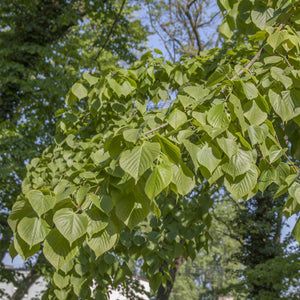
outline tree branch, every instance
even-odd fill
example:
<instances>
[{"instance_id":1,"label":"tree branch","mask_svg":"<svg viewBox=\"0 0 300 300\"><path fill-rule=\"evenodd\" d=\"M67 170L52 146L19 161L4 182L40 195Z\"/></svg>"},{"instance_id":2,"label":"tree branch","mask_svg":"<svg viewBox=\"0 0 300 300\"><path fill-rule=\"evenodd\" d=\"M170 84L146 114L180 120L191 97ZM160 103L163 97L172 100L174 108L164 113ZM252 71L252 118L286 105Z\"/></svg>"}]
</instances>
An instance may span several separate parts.
<instances>
[{"instance_id":1,"label":"tree branch","mask_svg":"<svg viewBox=\"0 0 300 300\"><path fill-rule=\"evenodd\" d=\"M120 10L110 29L110 30L105 40L97 54L95 60L97 60L106 46L113 32L115 26L118 22L121 14L124 8L126 1L127 0L123 0Z\"/></svg>"},{"instance_id":2,"label":"tree branch","mask_svg":"<svg viewBox=\"0 0 300 300\"><path fill-rule=\"evenodd\" d=\"M155 32L160 38L163 42L166 49L169 55L171 60L173 61L171 62L175 62L175 58L172 54L170 48L169 50L169 46L168 46L166 41L160 33L156 28L153 22L152 15L151 15L149 7L148 6L148 10L149 18L151 26ZM161 26L164 26L159 24L159 26L163 29L165 29Z\"/></svg>"},{"instance_id":3,"label":"tree branch","mask_svg":"<svg viewBox=\"0 0 300 300\"><path fill-rule=\"evenodd\" d=\"M217 217L213 210L212 209L211 213L217 221L223 224L227 229L229 233L227 233L222 231L223 234L228 236L239 242L242 246L244 245L242 240L236 235L235 235L232 233L230 225L221 218Z\"/></svg>"},{"instance_id":4,"label":"tree branch","mask_svg":"<svg viewBox=\"0 0 300 300\"><path fill-rule=\"evenodd\" d=\"M198 55L203 49L203 48L200 38L199 33L197 29L196 25L193 20L189 10L189 7L185 7L187 8L184 10L187 17L189 21L195 36L197 42L198 50Z\"/></svg>"},{"instance_id":5,"label":"tree branch","mask_svg":"<svg viewBox=\"0 0 300 300\"><path fill-rule=\"evenodd\" d=\"M174 41L182 48L183 51L184 49L184 47L182 43L169 31L167 29L165 25L166 24L160 24L160 26L167 35Z\"/></svg>"},{"instance_id":6,"label":"tree branch","mask_svg":"<svg viewBox=\"0 0 300 300\"><path fill-rule=\"evenodd\" d=\"M155 128L144 133L142 134L147 135L163 128L169 125L169 123L165 123Z\"/></svg>"},{"instance_id":7,"label":"tree branch","mask_svg":"<svg viewBox=\"0 0 300 300\"><path fill-rule=\"evenodd\" d=\"M256 61L260 56L264 47L267 45L265 43L259 50L257 53L251 60L244 69L240 70L237 75L233 76L231 80L232 81L238 77L236 76L240 77L244 72L245 74L245 70L250 71L250 68ZM277 27L274 33L276 33L282 30L296 10L299 5L300 7L300 2L299 0L296 4L290 11L287 15L283 22Z\"/></svg>"}]
</instances>

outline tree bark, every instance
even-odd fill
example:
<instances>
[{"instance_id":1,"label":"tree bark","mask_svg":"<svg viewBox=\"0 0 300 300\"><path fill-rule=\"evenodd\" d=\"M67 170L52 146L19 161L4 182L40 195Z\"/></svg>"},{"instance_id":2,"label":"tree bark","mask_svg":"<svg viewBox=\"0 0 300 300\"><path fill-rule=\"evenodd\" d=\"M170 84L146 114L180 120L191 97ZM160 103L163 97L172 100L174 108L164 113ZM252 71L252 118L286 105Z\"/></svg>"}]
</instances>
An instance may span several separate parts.
<instances>
[{"instance_id":1,"label":"tree bark","mask_svg":"<svg viewBox=\"0 0 300 300\"><path fill-rule=\"evenodd\" d=\"M157 300L168 300L171 294L174 283L176 276L177 273L180 267L183 263L184 262L184 258L181 256L174 260L174 266L171 271L170 274L172 278L172 282L168 280L167 283L167 288L165 289L162 284L160 286L157 293ZM163 272L162 269L161 267L161 272Z\"/></svg>"}]
</instances>

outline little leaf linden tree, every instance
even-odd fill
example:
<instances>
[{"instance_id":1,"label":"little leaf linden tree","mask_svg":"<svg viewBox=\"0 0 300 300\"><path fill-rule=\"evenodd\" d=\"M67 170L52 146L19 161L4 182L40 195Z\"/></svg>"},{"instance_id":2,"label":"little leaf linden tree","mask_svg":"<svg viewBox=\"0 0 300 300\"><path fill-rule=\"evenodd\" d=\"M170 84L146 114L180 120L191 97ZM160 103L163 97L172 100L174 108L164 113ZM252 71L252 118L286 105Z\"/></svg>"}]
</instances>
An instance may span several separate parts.
<instances>
[{"instance_id":1,"label":"little leaf linden tree","mask_svg":"<svg viewBox=\"0 0 300 300\"><path fill-rule=\"evenodd\" d=\"M275 198L288 192L284 213L288 217L300 211L299 161L300 157L300 74L299 1L242 1L228 0L218 2L224 17L220 32L225 41L223 47L204 51L194 58L182 57L178 63L172 63L147 52L128 69L116 67L98 74L87 74L71 88L66 97L66 106L57 112L58 122L54 145L47 148L41 157L33 159L27 166L27 175L22 184L22 193L13 206L8 222L14 233L14 238L10 250L12 257L19 253L25 260L40 250L57 271L53 280L58 299L66 299L72 285L76 296L83 283L81 274L93 275L82 269L84 265L73 264L82 249L86 249L95 260L102 255L107 264L115 258L110 255L121 241L124 251L130 252L133 246L130 241L122 241L122 236L128 233L154 213L158 221L164 219L158 199L176 195L185 201L184 196L192 192L195 185L224 186L236 200L246 200L268 188L275 189ZM165 283L162 275L149 277L151 286L154 290L161 282ZM296 239L300 242L300 221L298 220L293 232ZM68 284L56 283L59 276L67 278ZM174 257L182 252L180 242L173 253ZM135 247L141 242L136 238Z\"/></svg>"}]
</instances>

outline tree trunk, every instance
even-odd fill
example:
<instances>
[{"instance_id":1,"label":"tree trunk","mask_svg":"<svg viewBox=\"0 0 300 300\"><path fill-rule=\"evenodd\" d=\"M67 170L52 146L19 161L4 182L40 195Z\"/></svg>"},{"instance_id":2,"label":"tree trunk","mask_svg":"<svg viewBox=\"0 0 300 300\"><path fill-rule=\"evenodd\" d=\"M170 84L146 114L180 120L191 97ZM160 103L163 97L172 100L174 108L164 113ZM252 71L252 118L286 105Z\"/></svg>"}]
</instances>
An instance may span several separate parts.
<instances>
[{"instance_id":1,"label":"tree trunk","mask_svg":"<svg viewBox=\"0 0 300 300\"><path fill-rule=\"evenodd\" d=\"M183 263L184 262L184 258L181 256L177 258L176 258L174 262L174 266L170 273L170 274L172 278L172 283L171 281L167 281L167 289L164 288L162 284L160 286L157 293L157 300L168 300L171 294L174 283L176 276L177 273L180 267ZM163 272L162 270L161 268L161 272Z\"/></svg>"},{"instance_id":2,"label":"tree trunk","mask_svg":"<svg viewBox=\"0 0 300 300\"><path fill-rule=\"evenodd\" d=\"M9 246L11 237L12 236L6 233L3 233L0 243L0 261L1 263L5 255L8 251Z\"/></svg>"}]
</instances>

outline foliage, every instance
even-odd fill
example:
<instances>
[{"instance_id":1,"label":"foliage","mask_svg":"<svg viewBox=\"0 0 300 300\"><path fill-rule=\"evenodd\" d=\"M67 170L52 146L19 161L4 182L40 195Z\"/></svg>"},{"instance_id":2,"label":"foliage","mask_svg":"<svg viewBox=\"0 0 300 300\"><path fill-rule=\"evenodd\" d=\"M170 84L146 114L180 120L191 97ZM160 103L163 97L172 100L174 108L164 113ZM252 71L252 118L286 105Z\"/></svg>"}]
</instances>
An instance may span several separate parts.
<instances>
[{"instance_id":1,"label":"foliage","mask_svg":"<svg viewBox=\"0 0 300 300\"><path fill-rule=\"evenodd\" d=\"M135 51L142 50L141 41L145 40L147 31L141 25L139 21L131 18L136 6L129 1L120 14L121 1L54 1L50 0L42 1L35 0L25 1L9 1L3 0L0 5L0 81L0 165L1 249L0 253L1 261L8 249L12 234L6 221L11 208L21 190L21 181L26 173L25 165L33 158L40 155L46 146L53 143L53 137L55 133L55 112L64 105L64 96L74 82L79 78L82 71L92 69L98 64L99 72L102 64L116 63L120 60L129 63L135 60L136 54L131 51L130 47L135 47ZM127 34L122 36L125 27ZM105 38L109 38L108 42L104 44Z\"/></svg>"},{"instance_id":2,"label":"foliage","mask_svg":"<svg viewBox=\"0 0 300 300\"><path fill-rule=\"evenodd\" d=\"M242 202L237 203L222 192L215 196L215 205L211 208L212 220L212 226L209 232L213 239L209 246L209 252L201 251L193 261L188 260L181 268L174 284L171 300L179 299L188 294L191 299L215 299L221 295L237 297L241 299L297 299L299 295L299 244L295 245L295 240L288 235L284 240L282 236L281 212L285 197L281 196L273 201L271 191L265 192L263 198L260 194L244 203ZM218 197L222 200L217 201ZM261 202L265 202L263 206Z\"/></svg>"},{"instance_id":3,"label":"foliage","mask_svg":"<svg viewBox=\"0 0 300 300\"><path fill-rule=\"evenodd\" d=\"M239 233L243 243L241 251L236 257L241 261L245 267L241 273L241 284L235 288L246 291L247 299L297 299L299 294L299 265L298 261L300 252L299 245L290 247L296 242L288 236L284 240L282 237L282 208L284 204L286 195L273 199L272 185L262 194L259 193L253 198L246 202L245 206L240 208L237 213L236 224L237 228L234 231Z\"/></svg>"},{"instance_id":4,"label":"foliage","mask_svg":"<svg viewBox=\"0 0 300 300\"><path fill-rule=\"evenodd\" d=\"M235 201L222 192L214 195L214 204L211 209L212 213L212 227L208 230L213 240L209 243L208 252L204 250L199 252L193 261L187 260L180 269L175 281L170 300L178 300L183 298L188 294L190 300L203 299L216 299L221 295L231 296L235 297L239 295L239 299L242 299L242 292L234 288L240 281L240 273L244 267L237 259L236 257L241 250L242 241L238 239L242 237L231 231L236 220L237 212Z\"/></svg>"},{"instance_id":5,"label":"foliage","mask_svg":"<svg viewBox=\"0 0 300 300\"><path fill-rule=\"evenodd\" d=\"M61 299L78 297L90 299L89 287L93 277L99 286L96 297L103 298L108 285L122 282L129 273L125 263L131 255L135 258L142 256L151 287L155 291L161 282L166 290L176 274L179 257L194 257L201 247L205 247L210 237L207 231L210 221L208 209L211 204L209 194L214 187L223 184L235 199L247 200L272 184L278 186L275 197L290 192L283 212L288 216L299 211L299 184L296 148L283 148L282 145L298 143L299 107L297 83L299 74L299 40L297 25L298 1L271 1L263 9L258 1L219 1L222 11L226 12L221 28L222 36L235 41L225 43L223 49L211 49L192 59L184 57L177 63L165 62L162 57L155 58L148 52L128 69L120 68L104 71L100 77L85 74L66 95L66 106L56 113L61 118L57 125L55 144L47 148L41 157L33 159L27 167L28 173L22 184L22 193L14 205L8 221L15 235L10 250L12 256L18 253L25 259L38 252L42 243L44 256L56 269L56 277L64 277L68 285L62 286L53 278L54 289L47 295ZM156 110L151 108L152 103L174 99L168 108ZM193 199L193 188L201 184L201 194ZM159 253L153 246L161 237L164 242ZM137 226L146 219L146 235ZM300 220L293 231L299 241ZM248 56L254 57L249 63Z\"/></svg>"}]
</instances>

